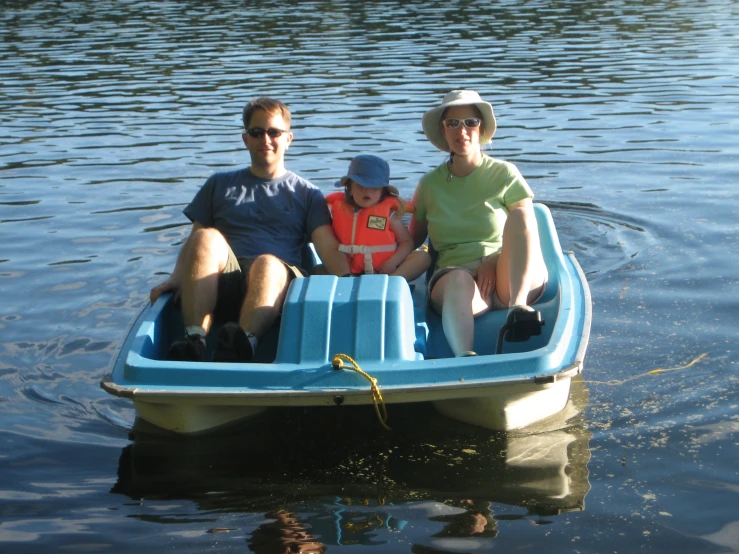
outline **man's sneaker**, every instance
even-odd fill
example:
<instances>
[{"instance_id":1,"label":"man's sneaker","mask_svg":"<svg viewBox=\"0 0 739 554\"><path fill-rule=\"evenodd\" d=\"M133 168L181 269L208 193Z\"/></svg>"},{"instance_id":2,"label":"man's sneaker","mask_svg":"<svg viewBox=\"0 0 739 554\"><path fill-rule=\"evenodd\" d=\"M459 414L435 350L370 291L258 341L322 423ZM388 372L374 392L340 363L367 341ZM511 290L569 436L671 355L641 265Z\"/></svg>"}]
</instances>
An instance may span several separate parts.
<instances>
[{"instance_id":1,"label":"man's sneaker","mask_svg":"<svg viewBox=\"0 0 739 554\"><path fill-rule=\"evenodd\" d=\"M167 359L173 361L187 361L202 362L206 360L206 349L205 338L200 335L195 334L191 335L186 335L174 341L167 352Z\"/></svg>"},{"instance_id":2,"label":"man's sneaker","mask_svg":"<svg viewBox=\"0 0 739 554\"><path fill-rule=\"evenodd\" d=\"M236 322L230 322L223 325L219 333L217 342L212 361L223 362L247 363L252 361L254 354L254 350L248 336L242 328Z\"/></svg>"}]
</instances>

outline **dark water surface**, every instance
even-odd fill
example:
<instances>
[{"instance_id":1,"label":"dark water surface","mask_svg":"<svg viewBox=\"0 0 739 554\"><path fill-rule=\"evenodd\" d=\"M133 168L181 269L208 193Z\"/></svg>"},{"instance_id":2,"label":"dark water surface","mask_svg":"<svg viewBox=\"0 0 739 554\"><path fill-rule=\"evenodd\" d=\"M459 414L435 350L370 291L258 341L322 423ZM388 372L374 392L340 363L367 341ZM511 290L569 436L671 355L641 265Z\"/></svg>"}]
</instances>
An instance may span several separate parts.
<instances>
[{"instance_id":1,"label":"dark water surface","mask_svg":"<svg viewBox=\"0 0 739 554\"><path fill-rule=\"evenodd\" d=\"M430 2L238 2L0 1L0 543L1 552L281 552L290 541L334 552L738 552L739 523L737 335L739 331L737 183L739 179L739 2L717 0ZM394 183L409 197L420 175L443 160L421 133L420 116L451 88L474 88L494 104L500 125L491 152L516 163L554 215L564 249L574 250L588 276L594 300L594 319L584 378L573 395L572 420L517 434L495 434L449 421L425 408L389 407L393 433L384 433L370 410L273 413L237 433L194 440L165 440L134 428L131 403L105 395L98 385L131 320L146 303L148 290L170 270L189 225L180 211L212 172L249 164L239 135L241 108L252 97L268 93L286 101L294 113L295 140L288 153L288 166L328 191L357 153L374 153L390 160Z\"/></svg>"}]
</instances>

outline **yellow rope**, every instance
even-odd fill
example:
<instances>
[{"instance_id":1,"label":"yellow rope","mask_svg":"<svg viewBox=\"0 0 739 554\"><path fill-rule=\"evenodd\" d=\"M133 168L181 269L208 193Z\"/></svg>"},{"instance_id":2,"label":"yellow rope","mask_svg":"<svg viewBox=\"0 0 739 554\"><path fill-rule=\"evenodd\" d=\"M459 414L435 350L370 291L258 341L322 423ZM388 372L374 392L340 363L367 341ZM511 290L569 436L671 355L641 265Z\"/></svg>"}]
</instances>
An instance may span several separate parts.
<instances>
[{"instance_id":1,"label":"yellow rope","mask_svg":"<svg viewBox=\"0 0 739 554\"><path fill-rule=\"evenodd\" d=\"M388 415L387 410L385 405L376 379L368 374L360 368L357 362L348 355L339 353L332 358L332 364L335 369L352 369L370 382L372 398L378 418L382 426L387 430L392 430L387 424ZM351 365L343 365L346 362Z\"/></svg>"},{"instance_id":2,"label":"yellow rope","mask_svg":"<svg viewBox=\"0 0 739 554\"><path fill-rule=\"evenodd\" d=\"M686 365L670 368L658 368L621 380L599 381L587 380L586 382L590 384L603 384L612 386L625 384L626 382L650 375L654 375L672 371L677 371L686 369L707 358L708 358L708 353L704 353L697 357Z\"/></svg>"}]
</instances>

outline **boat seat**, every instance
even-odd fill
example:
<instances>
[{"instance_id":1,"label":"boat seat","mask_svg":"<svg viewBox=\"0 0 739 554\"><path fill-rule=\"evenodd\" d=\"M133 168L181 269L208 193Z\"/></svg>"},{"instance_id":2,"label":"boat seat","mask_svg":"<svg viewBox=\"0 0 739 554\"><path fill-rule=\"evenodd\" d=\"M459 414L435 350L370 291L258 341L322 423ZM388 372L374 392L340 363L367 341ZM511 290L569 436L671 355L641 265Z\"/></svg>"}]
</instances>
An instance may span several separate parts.
<instances>
[{"instance_id":1,"label":"boat seat","mask_svg":"<svg viewBox=\"0 0 739 554\"><path fill-rule=\"evenodd\" d=\"M541 313L546 325L553 325L559 310L560 296L559 270L554 266L562 256L561 248L554 232L540 233L542 251L549 274L549 280L542 296L534 303L534 307ZM414 291L417 320L429 329L425 341L421 341L419 351L427 358L442 358L453 357L453 353L447 342L443 331L441 317L432 310L427 302L427 296L424 291ZM474 343L477 353L483 355L494 354L499 330L506 322L507 310L499 310L486 313L475 319L475 336ZM531 351L546 346L550 332L539 336L531 337L528 341L517 343L505 342L503 352L507 353ZM540 230L553 228L553 223L548 210L542 205L534 204L534 210ZM433 274L438 256L437 252L429 239L428 245L432 263L421 286L425 289L426 284Z\"/></svg>"},{"instance_id":2,"label":"boat seat","mask_svg":"<svg viewBox=\"0 0 739 554\"><path fill-rule=\"evenodd\" d=\"M427 330L427 337L418 343L422 346L418 349L425 358L435 359L453 357L453 353L444 334L441 317L426 302L426 295L418 295L416 310L417 317L419 324L423 324ZM474 343L476 352L481 355L495 354L495 348L499 330L505 323L507 315L507 310L499 310L486 313L475 319L475 336ZM546 325L551 325L555 320L559 305L558 282L551 280L541 298L534 303L534 307L541 312ZM546 346L548 340L549 332L539 336L533 336L528 341L515 343L505 341L503 352L507 353L531 351Z\"/></svg>"}]
</instances>

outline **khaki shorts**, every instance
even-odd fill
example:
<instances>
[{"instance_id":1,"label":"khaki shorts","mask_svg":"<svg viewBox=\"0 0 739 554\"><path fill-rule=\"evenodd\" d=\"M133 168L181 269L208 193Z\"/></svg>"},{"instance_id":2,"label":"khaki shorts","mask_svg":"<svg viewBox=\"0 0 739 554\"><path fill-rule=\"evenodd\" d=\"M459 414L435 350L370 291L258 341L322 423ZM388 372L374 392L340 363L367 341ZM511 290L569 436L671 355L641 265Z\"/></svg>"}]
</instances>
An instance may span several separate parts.
<instances>
[{"instance_id":1,"label":"khaki shorts","mask_svg":"<svg viewBox=\"0 0 739 554\"><path fill-rule=\"evenodd\" d=\"M465 271L471 275L474 279L475 272L486 258L481 258L470 262L454 266L449 266L436 270L429 280L427 289L429 298L430 298L432 290L440 278L454 270L460 270ZM496 302L502 306L502 304L494 292L491 298L493 302L489 302L492 309L501 309L494 307Z\"/></svg>"},{"instance_id":2,"label":"khaki shorts","mask_svg":"<svg viewBox=\"0 0 739 554\"><path fill-rule=\"evenodd\" d=\"M248 278L250 267L256 259L255 257L243 257L237 258L229 247L228 259L223 272L218 278L218 296L214 316L215 320L221 322L238 321L242 305L248 289ZM293 266L281 260L288 271L290 279L307 276L307 272L297 266Z\"/></svg>"},{"instance_id":3,"label":"khaki shorts","mask_svg":"<svg viewBox=\"0 0 739 554\"><path fill-rule=\"evenodd\" d=\"M436 270L433 274L428 283L428 296L430 300L432 289L440 278L454 270L463 270L470 274L473 278L477 269L486 258L481 258L472 262L456 266L449 266ZM509 308L499 298L495 290L487 300L490 310L499 310ZM540 287L534 296L529 292L529 302L532 304L542 296L546 287L546 283Z\"/></svg>"}]
</instances>

